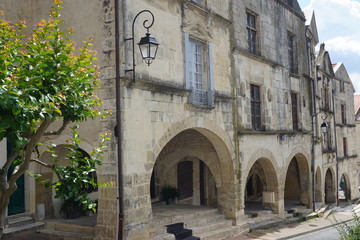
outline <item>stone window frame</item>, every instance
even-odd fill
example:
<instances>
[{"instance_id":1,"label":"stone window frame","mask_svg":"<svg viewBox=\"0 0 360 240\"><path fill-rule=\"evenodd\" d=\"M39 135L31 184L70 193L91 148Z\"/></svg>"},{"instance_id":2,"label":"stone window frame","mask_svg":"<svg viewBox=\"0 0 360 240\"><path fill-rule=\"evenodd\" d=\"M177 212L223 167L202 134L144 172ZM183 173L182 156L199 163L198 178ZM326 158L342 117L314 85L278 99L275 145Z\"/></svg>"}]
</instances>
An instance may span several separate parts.
<instances>
[{"instance_id":1,"label":"stone window frame","mask_svg":"<svg viewBox=\"0 0 360 240\"><path fill-rule=\"evenodd\" d=\"M342 124L346 124L347 120L346 122L346 105L344 104L340 104L340 110L341 118L341 122Z\"/></svg>"},{"instance_id":2,"label":"stone window frame","mask_svg":"<svg viewBox=\"0 0 360 240\"><path fill-rule=\"evenodd\" d=\"M324 146L324 150L322 151L333 151L332 134L330 122L327 122L328 127L329 126L327 131L328 132L324 133L324 140L323 142Z\"/></svg>"},{"instance_id":3,"label":"stone window frame","mask_svg":"<svg viewBox=\"0 0 360 240\"><path fill-rule=\"evenodd\" d=\"M340 88L340 92L345 92L345 82L343 81L339 81Z\"/></svg>"},{"instance_id":4,"label":"stone window frame","mask_svg":"<svg viewBox=\"0 0 360 240\"><path fill-rule=\"evenodd\" d=\"M292 122L292 126L294 131L298 131L299 129L299 111L298 102L299 97L298 93L294 92L291 92L291 108Z\"/></svg>"},{"instance_id":5,"label":"stone window frame","mask_svg":"<svg viewBox=\"0 0 360 240\"><path fill-rule=\"evenodd\" d=\"M258 85L254 84L250 84L250 91L251 111L251 121L253 130L260 131L258 130L262 130L262 125L261 106L261 87Z\"/></svg>"},{"instance_id":6,"label":"stone window frame","mask_svg":"<svg viewBox=\"0 0 360 240\"><path fill-rule=\"evenodd\" d=\"M189 98L189 103L197 106L214 107L214 79L213 70L212 49L212 45L211 43L189 35L188 33L184 33L185 57L185 88L191 90ZM194 56L201 56L202 62L198 62L200 67L203 69L202 73L194 71L196 67L195 66ZM196 46L201 47L202 54L195 55ZM201 75L201 84L199 81L195 81L194 75L196 74Z\"/></svg>"},{"instance_id":7,"label":"stone window frame","mask_svg":"<svg viewBox=\"0 0 360 240\"><path fill-rule=\"evenodd\" d=\"M295 74L299 73L298 72L297 61L297 52L296 35L293 33L289 31L288 30L287 37L287 42L286 47L287 45L288 63L290 73Z\"/></svg>"},{"instance_id":8,"label":"stone window frame","mask_svg":"<svg viewBox=\"0 0 360 240\"><path fill-rule=\"evenodd\" d=\"M258 55L259 55L260 51L258 50L260 49L259 44L259 23L258 25L259 19L259 15L254 12L248 9L246 11L246 27L247 37L248 51L253 54Z\"/></svg>"},{"instance_id":9,"label":"stone window frame","mask_svg":"<svg viewBox=\"0 0 360 240\"><path fill-rule=\"evenodd\" d=\"M343 137L343 156L346 157L348 156L348 149L347 138L345 137Z\"/></svg>"}]
</instances>

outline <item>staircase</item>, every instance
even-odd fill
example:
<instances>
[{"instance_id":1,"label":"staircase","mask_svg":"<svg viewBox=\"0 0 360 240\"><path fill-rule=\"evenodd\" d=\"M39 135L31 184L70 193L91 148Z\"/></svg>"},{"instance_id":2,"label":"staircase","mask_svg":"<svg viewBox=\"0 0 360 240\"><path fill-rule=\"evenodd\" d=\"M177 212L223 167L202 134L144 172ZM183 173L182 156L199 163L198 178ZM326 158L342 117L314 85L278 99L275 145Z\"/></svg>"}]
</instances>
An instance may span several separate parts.
<instances>
[{"instance_id":1,"label":"staircase","mask_svg":"<svg viewBox=\"0 0 360 240\"><path fill-rule=\"evenodd\" d=\"M178 223L172 224L166 226L167 228L167 233L174 234L176 240L200 240L200 238L198 237L192 236L192 230L190 229L185 229L184 227L184 223L182 222Z\"/></svg>"},{"instance_id":2,"label":"staircase","mask_svg":"<svg viewBox=\"0 0 360 240\"><path fill-rule=\"evenodd\" d=\"M218 240L223 239L237 235L247 230L247 224L245 223L241 226L233 226L232 221L225 218L224 214L219 213L217 209L208 208L208 209L199 211L195 210L192 212L190 212L176 216L167 217L163 217L158 219L154 219L155 240L179 240L177 239L196 240L200 239L203 240ZM185 230L185 236L189 237L191 238L179 238L184 236L182 235L177 236L171 233L170 234L172 226L174 226L175 231L180 231L181 228L189 230L192 232L192 235L186 236L190 233ZM169 231L167 226L171 226Z\"/></svg>"},{"instance_id":3,"label":"staircase","mask_svg":"<svg viewBox=\"0 0 360 240\"><path fill-rule=\"evenodd\" d=\"M10 216L7 219L7 227L4 231L4 238L24 231L31 231L31 230L35 231L44 227L44 223L40 222L36 222L34 218L24 213L22 214L18 214Z\"/></svg>"},{"instance_id":4,"label":"staircase","mask_svg":"<svg viewBox=\"0 0 360 240\"><path fill-rule=\"evenodd\" d=\"M42 230L40 230L40 233L56 236L61 236L63 240L93 240L95 237L95 232L96 216L94 217L82 217L75 219L59 219L49 220L45 222L45 228Z\"/></svg>"}]
</instances>

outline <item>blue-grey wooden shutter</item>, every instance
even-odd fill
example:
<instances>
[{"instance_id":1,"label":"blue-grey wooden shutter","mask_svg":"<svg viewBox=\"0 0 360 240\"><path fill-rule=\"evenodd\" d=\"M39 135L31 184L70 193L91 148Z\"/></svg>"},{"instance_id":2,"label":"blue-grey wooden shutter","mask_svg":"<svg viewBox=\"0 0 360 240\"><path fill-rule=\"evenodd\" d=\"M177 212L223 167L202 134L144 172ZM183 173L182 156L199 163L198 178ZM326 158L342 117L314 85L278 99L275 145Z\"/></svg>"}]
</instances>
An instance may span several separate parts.
<instances>
[{"instance_id":1,"label":"blue-grey wooden shutter","mask_svg":"<svg viewBox=\"0 0 360 240\"><path fill-rule=\"evenodd\" d=\"M208 101L208 106L213 106L214 104L214 79L213 70L212 51L212 45L213 44L209 43L207 45L207 67L208 85L207 97Z\"/></svg>"},{"instance_id":2,"label":"blue-grey wooden shutter","mask_svg":"<svg viewBox=\"0 0 360 240\"><path fill-rule=\"evenodd\" d=\"M192 89L192 82L193 74L192 67L193 63L192 62L191 45L189 37L189 34L185 33L184 34L185 55L185 83L186 89Z\"/></svg>"}]
</instances>

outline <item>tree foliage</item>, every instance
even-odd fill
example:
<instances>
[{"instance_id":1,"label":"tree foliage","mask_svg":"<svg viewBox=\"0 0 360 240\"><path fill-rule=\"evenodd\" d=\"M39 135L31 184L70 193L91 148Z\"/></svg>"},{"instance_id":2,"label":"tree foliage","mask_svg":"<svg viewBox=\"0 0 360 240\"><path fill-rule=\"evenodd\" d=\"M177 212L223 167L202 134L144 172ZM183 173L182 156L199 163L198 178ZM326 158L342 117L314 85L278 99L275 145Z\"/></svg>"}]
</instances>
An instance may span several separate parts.
<instances>
[{"instance_id":1,"label":"tree foliage","mask_svg":"<svg viewBox=\"0 0 360 240\"><path fill-rule=\"evenodd\" d=\"M97 170L97 166L102 165L102 163L99 159L103 156L103 152L106 147L105 143L110 140L109 135L111 133L106 132L101 135L101 140L98 146L92 150L89 156L85 156L83 152L80 149L79 144L81 140L78 131L78 125L72 126L72 139L67 142L66 148L68 151L63 162L58 157L57 153L55 149L57 146L52 143L47 151L50 153L53 159L53 165L46 165L54 170L59 180L53 182L49 179L43 180L46 187L54 187L55 193L55 197L64 200L62 210L65 214L73 212L73 207L77 207L77 210L91 210L96 213L96 203L88 197L88 189L97 189L98 183L91 173L93 173ZM64 160L68 164L63 165ZM37 176L41 180L41 174Z\"/></svg>"},{"instance_id":2,"label":"tree foliage","mask_svg":"<svg viewBox=\"0 0 360 240\"><path fill-rule=\"evenodd\" d=\"M63 20L60 19L62 9L60 0L54 0L49 20L42 20L32 28L31 35L26 35L27 27L25 21L14 24L4 20L1 17L4 13L0 10L0 140L6 139L12 143L14 149L13 154L6 159L4 165L0 167L0 238L4 223L4 213L10 196L16 189L16 180L27 170L32 159L34 150L45 134L60 134L69 122L79 122L102 114L98 109L100 101L94 93L98 86L98 73L96 67L92 62L96 60L95 52L90 49L91 39L83 42L83 46L78 48L76 44L70 39L74 29L62 29ZM63 124L58 131L48 132L49 125L56 120L62 120ZM9 174L10 166L16 166L15 171Z\"/></svg>"}]
</instances>

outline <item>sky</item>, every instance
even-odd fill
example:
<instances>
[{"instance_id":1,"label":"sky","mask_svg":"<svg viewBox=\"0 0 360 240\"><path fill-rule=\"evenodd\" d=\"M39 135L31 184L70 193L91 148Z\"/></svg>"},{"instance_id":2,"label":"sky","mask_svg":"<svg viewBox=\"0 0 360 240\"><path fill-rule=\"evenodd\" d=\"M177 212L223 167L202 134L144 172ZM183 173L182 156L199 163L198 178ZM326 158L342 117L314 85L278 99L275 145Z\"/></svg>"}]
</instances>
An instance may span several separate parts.
<instances>
[{"instance_id":1,"label":"sky","mask_svg":"<svg viewBox=\"0 0 360 240\"><path fill-rule=\"evenodd\" d=\"M347 70L355 88L356 94L360 94L360 0L298 0L299 3L304 12L314 10L315 12L315 16L319 38L318 48L321 43L325 43L325 49L329 52L332 63L337 63L342 62Z\"/></svg>"}]
</instances>

